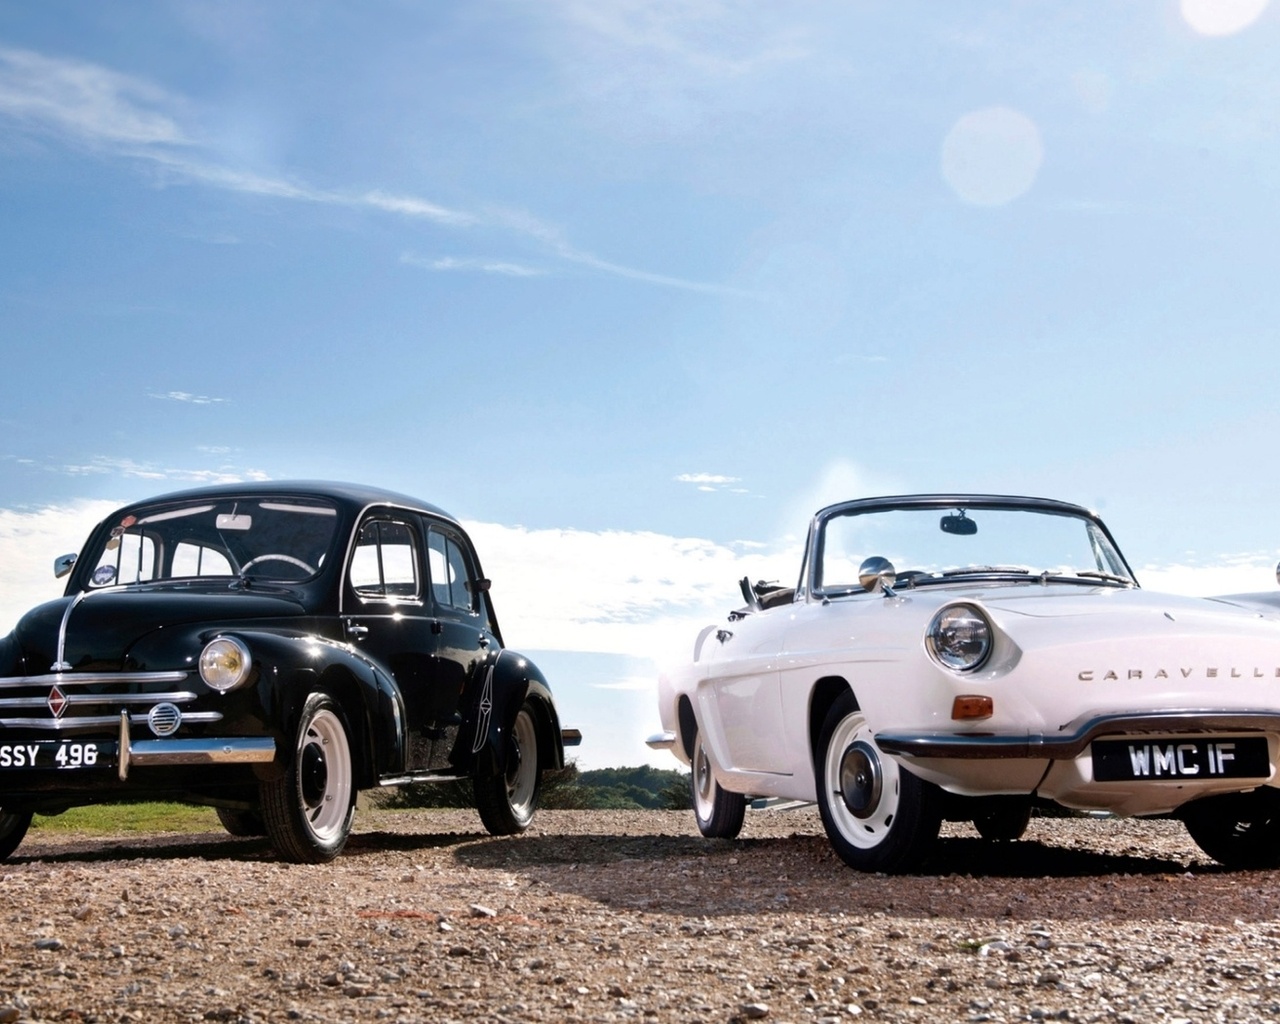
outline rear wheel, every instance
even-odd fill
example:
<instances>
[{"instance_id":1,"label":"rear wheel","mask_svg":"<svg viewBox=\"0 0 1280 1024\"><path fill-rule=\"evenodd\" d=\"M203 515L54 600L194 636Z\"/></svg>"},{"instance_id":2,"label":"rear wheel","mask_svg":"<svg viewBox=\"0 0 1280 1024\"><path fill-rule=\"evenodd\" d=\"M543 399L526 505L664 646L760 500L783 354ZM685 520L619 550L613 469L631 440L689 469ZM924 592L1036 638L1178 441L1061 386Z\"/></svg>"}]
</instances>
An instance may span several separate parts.
<instances>
[{"instance_id":1,"label":"rear wheel","mask_svg":"<svg viewBox=\"0 0 1280 1024\"><path fill-rule=\"evenodd\" d=\"M5 859L15 851L22 841L32 821L32 812L7 812L0 808L0 860Z\"/></svg>"},{"instance_id":2,"label":"rear wheel","mask_svg":"<svg viewBox=\"0 0 1280 1024\"><path fill-rule=\"evenodd\" d=\"M266 828L261 815L251 811L219 807L215 809L220 823L229 834L236 837L261 837L267 834Z\"/></svg>"},{"instance_id":3,"label":"rear wheel","mask_svg":"<svg viewBox=\"0 0 1280 1024\"><path fill-rule=\"evenodd\" d=\"M1280 866L1280 792L1270 787L1263 787L1251 792L1227 794L1195 801L1182 808L1181 815L1189 834L1201 850L1227 867L1243 869L1269 869Z\"/></svg>"},{"instance_id":4,"label":"rear wheel","mask_svg":"<svg viewBox=\"0 0 1280 1024\"><path fill-rule=\"evenodd\" d=\"M971 822L984 840L998 842L1010 842L1020 839L1029 825L1032 809L1030 800L1020 797L992 797L982 801Z\"/></svg>"},{"instance_id":5,"label":"rear wheel","mask_svg":"<svg viewBox=\"0 0 1280 1024\"><path fill-rule=\"evenodd\" d=\"M916 867L931 850L941 828L941 793L880 752L864 716L851 693L847 691L831 707L821 729L815 753L818 803L825 829L835 850L848 865L863 871L898 872Z\"/></svg>"},{"instance_id":6,"label":"rear wheel","mask_svg":"<svg viewBox=\"0 0 1280 1024\"><path fill-rule=\"evenodd\" d=\"M340 705L326 693L318 692L308 696L299 718L294 741L283 777L260 784L262 816L266 834L281 857L300 863L324 863L335 859L347 841L354 816L356 793L348 728Z\"/></svg>"},{"instance_id":7,"label":"rear wheel","mask_svg":"<svg viewBox=\"0 0 1280 1024\"><path fill-rule=\"evenodd\" d=\"M691 794L695 816L700 833L706 838L733 839L739 834L744 821L746 800L744 795L725 790L716 781L711 761L700 730L695 730L691 766Z\"/></svg>"},{"instance_id":8,"label":"rear wheel","mask_svg":"<svg viewBox=\"0 0 1280 1024\"><path fill-rule=\"evenodd\" d=\"M486 828L492 835L510 835L525 831L531 823L537 808L541 784L537 727L532 706L527 700L518 713L509 734L502 765L496 773L478 774L473 782L477 809Z\"/></svg>"}]
</instances>

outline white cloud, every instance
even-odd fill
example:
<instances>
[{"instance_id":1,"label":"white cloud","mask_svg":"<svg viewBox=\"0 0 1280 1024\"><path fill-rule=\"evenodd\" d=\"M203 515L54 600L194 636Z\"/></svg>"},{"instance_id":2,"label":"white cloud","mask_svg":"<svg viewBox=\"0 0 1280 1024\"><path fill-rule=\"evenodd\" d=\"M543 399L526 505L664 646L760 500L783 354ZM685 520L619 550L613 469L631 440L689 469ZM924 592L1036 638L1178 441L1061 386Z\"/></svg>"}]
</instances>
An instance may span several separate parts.
<instances>
[{"instance_id":1,"label":"white cloud","mask_svg":"<svg viewBox=\"0 0 1280 1024\"><path fill-rule=\"evenodd\" d=\"M204 468L185 468L143 463L130 459L98 456L85 463L69 463L56 467L54 471L71 476L119 476L125 478L200 484L234 483L246 480L269 480L267 473L253 469L240 469L232 467Z\"/></svg>"},{"instance_id":2,"label":"white cloud","mask_svg":"<svg viewBox=\"0 0 1280 1024\"><path fill-rule=\"evenodd\" d=\"M0 589L0 632L8 632L22 614L36 605L60 596L65 581L54 578L53 560L61 555L79 550L92 527L112 511L117 503L105 501L78 501L65 506L53 506L30 511L0 508L0 564L5 567L5 586Z\"/></svg>"},{"instance_id":3,"label":"white cloud","mask_svg":"<svg viewBox=\"0 0 1280 1024\"><path fill-rule=\"evenodd\" d=\"M200 395L182 391L170 391L161 393L149 393L148 397L159 400L174 401L199 405L220 404L231 400L227 399Z\"/></svg>"},{"instance_id":4,"label":"white cloud","mask_svg":"<svg viewBox=\"0 0 1280 1024\"><path fill-rule=\"evenodd\" d=\"M190 143L176 118L182 102L150 83L86 62L54 58L24 50L0 48L0 112L22 123L82 143L118 146L178 146Z\"/></svg>"},{"instance_id":5,"label":"white cloud","mask_svg":"<svg viewBox=\"0 0 1280 1024\"><path fill-rule=\"evenodd\" d=\"M546 275L547 271L507 261L447 257L434 259L423 258L410 253L405 253L401 255L400 263L435 271L472 271L518 277L534 277Z\"/></svg>"},{"instance_id":6,"label":"white cloud","mask_svg":"<svg viewBox=\"0 0 1280 1024\"><path fill-rule=\"evenodd\" d=\"M737 582L741 578L791 580L799 568L800 550L789 546L757 548L647 532L536 530L485 523L468 523L467 528L475 542L487 575L493 579L494 601L506 641L518 649L580 650L624 654L663 661L684 656L699 629L742 604Z\"/></svg>"},{"instance_id":7,"label":"white cloud","mask_svg":"<svg viewBox=\"0 0 1280 1024\"><path fill-rule=\"evenodd\" d=\"M716 486L739 482L740 478L722 475L703 473L687 473L678 475L674 478L677 482Z\"/></svg>"}]
</instances>

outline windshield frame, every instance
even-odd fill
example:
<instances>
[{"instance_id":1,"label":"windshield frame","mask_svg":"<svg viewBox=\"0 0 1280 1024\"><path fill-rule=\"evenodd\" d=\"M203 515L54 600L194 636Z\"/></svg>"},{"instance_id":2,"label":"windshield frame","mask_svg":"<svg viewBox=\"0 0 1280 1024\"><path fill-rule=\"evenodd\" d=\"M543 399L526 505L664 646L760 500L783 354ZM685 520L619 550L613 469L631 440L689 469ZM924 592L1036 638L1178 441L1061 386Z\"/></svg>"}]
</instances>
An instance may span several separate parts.
<instances>
[{"instance_id":1,"label":"windshield frame","mask_svg":"<svg viewBox=\"0 0 1280 1024\"><path fill-rule=\"evenodd\" d=\"M837 586L824 586L821 580L823 553L827 527L832 520L844 517L896 511L936 511L944 514L962 509L971 511L988 510L1037 513L1079 519L1109 547L1108 555L1123 571L1115 577L1104 574L1093 576L1047 572L1028 572L1013 566L974 567L972 572L956 573L941 577L927 577L909 585L938 586L950 583L971 585L976 580L994 580L1002 582L1065 582L1095 586L1139 588L1137 579L1110 531L1095 512L1071 503L1035 497L953 493L888 496L853 500L825 507L815 514L811 521L796 599L826 599L866 591L843 583Z\"/></svg>"}]
</instances>

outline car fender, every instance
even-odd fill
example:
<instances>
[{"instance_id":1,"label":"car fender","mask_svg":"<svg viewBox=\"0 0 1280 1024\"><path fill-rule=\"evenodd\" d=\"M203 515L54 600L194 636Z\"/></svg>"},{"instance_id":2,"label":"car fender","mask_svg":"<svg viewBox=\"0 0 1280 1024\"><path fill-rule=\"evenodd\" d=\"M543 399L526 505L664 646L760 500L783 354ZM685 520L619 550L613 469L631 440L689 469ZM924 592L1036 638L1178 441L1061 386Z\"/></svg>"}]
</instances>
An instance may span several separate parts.
<instances>
[{"instance_id":1,"label":"car fender","mask_svg":"<svg viewBox=\"0 0 1280 1024\"><path fill-rule=\"evenodd\" d=\"M406 762L406 717L403 696L392 678L378 665L348 645L317 636L241 629L225 631L247 643L258 673L256 685L268 729L277 737L278 754L274 768L281 769L291 744L298 715L309 694L320 689L330 693L341 704L348 718L360 787L370 786L381 776L403 772Z\"/></svg>"},{"instance_id":2,"label":"car fender","mask_svg":"<svg viewBox=\"0 0 1280 1024\"><path fill-rule=\"evenodd\" d=\"M470 767L477 773L495 773L505 769L506 739L525 700L532 701L538 731L539 767L545 770L564 767L564 757L560 723L547 681L537 666L520 654L504 649L483 668L476 701L470 713L474 723Z\"/></svg>"}]
</instances>

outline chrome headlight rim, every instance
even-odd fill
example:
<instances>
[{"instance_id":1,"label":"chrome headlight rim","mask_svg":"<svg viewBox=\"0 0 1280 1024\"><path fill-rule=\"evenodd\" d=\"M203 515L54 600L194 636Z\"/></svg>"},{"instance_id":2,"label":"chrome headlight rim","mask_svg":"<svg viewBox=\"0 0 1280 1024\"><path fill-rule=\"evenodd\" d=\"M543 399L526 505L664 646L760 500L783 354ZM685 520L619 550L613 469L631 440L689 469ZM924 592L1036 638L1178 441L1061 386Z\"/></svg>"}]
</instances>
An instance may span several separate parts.
<instances>
[{"instance_id":1,"label":"chrome headlight rim","mask_svg":"<svg viewBox=\"0 0 1280 1024\"><path fill-rule=\"evenodd\" d=\"M206 644L199 657L199 670L202 681L213 690L223 693L229 692L245 684L252 670L252 659L246 644L237 637L224 635L215 637Z\"/></svg>"},{"instance_id":2,"label":"chrome headlight rim","mask_svg":"<svg viewBox=\"0 0 1280 1024\"><path fill-rule=\"evenodd\" d=\"M967 603L956 603L939 609L931 619L925 635L925 646L936 663L949 671L961 674L970 674L979 670L989 662L994 645L994 630L987 616L978 606Z\"/></svg>"}]
</instances>

